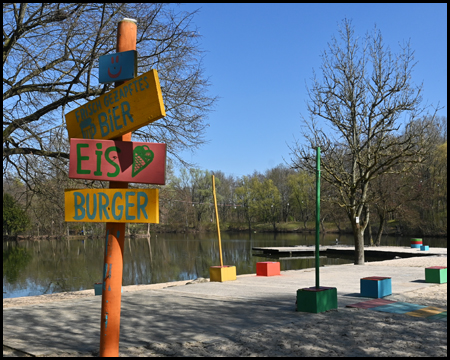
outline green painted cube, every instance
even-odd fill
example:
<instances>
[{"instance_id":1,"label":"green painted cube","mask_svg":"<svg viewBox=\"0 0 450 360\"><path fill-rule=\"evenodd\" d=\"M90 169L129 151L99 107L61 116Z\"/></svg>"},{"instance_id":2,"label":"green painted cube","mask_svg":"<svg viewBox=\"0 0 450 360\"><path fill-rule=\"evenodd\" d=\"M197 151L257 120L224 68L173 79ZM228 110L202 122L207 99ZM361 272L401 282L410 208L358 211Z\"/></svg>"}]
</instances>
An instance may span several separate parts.
<instances>
[{"instance_id":1,"label":"green painted cube","mask_svg":"<svg viewBox=\"0 0 450 360\"><path fill-rule=\"evenodd\" d=\"M425 268L425 281L429 283L447 283L447 267L439 266L435 266L433 267Z\"/></svg>"},{"instance_id":2,"label":"green painted cube","mask_svg":"<svg viewBox=\"0 0 450 360\"><path fill-rule=\"evenodd\" d=\"M337 289L333 287L313 287L309 288L297 289L297 311L314 313L318 313L326 311L333 309L337 309Z\"/></svg>"}]
</instances>

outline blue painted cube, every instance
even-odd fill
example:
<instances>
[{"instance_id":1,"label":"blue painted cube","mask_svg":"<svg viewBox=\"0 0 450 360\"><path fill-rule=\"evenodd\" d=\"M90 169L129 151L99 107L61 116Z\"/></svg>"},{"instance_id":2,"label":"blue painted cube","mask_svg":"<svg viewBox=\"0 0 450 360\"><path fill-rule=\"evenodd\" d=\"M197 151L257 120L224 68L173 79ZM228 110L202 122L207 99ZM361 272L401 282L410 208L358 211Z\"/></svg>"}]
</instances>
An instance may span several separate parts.
<instances>
[{"instance_id":1,"label":"blue painted cube","mask_svg":"<svg viewBox=\"0 0 450 360\"><path fill-rule=\"evenodd\" d=\"M420 250L423 251L428 251L429 250L429 246L422 245L421 247L420 245Z\"/></svg>"},{"instance_id":2,"label":"blue painted cube","mask_svg":"<svg viewBox=\"0 0 450 360\"><path fill-rule=\"evenodd\" d=\"M371 277L361 278L360 281L361 292L361 296L366 297L377 298L381 298L392 294L391 277L381 277L373 276Z\"/></svg>"},{"instance_id":3,"label":"blue painted cube","mask_svg":"<svg viewBox=\"0 0 450 360\"><path fill-rule=\"evenodd\" d=\"M103 285L103 283L95 283L94 286L95 295L97 296L98 295L102 295ZM121 292L123 295L123 287L121 287Z\"/></svg>"},{"instance_id":4,"label":"blue painted cube","mask_svg":"<svg viewBox=\"0 0 450 360\"><path fill-rule=\"evenodd\" d=\"M94 286L95 295L97 296L98 295L102 295L102 289L103 283L95 283Z\"/></svg>"}]
</instances>

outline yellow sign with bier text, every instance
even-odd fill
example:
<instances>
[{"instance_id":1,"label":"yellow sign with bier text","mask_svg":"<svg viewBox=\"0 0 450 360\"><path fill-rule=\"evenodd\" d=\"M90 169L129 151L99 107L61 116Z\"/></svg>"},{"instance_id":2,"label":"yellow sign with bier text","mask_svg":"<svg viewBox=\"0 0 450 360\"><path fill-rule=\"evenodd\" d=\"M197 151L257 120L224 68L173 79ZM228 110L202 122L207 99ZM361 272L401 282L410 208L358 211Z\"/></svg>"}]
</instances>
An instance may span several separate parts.
<instances>
[{"instance_id":1,"label":"yellow sign with bier text","mask_svg":"<svg viewBox=\"0 0 450 360\"><path fill-rule=\"evenodd\" d=\"M161 90L158 75L156 70L152 70L136 78L132 79L95 99L70 112L65 115L69 138L100 139L108 140L116 138L122 135L133 131L165 116L165 112Z\"/></svg>"}]
</instances>

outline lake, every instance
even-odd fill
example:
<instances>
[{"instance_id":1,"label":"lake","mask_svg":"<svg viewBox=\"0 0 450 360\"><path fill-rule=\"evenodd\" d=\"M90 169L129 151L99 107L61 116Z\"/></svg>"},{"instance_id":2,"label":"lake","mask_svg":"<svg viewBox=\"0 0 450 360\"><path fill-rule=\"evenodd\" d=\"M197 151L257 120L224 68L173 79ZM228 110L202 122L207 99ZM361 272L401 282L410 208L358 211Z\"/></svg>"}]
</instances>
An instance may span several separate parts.
<instances>
[{"instance_id":1,"label":"lake","mask_svg":"<svg viewBox=\"0 0 450 360\"><path fill-rule=\"evenodd\" d=\"M38 241L3 242L3 298L40 295L69 291L76 291L94 288L94 283L102 281L104 247L105 243L103 238L81 238L77 239L42 240ZM213 233L191 234L154 234L149 238L125 238L123 277L123 285L149 284L194 279L200 277L209 278L209 266L220 265L217 235ZM256 273L256 262L267 261L270 259L260 256L253 256L252 247L315 245L315 234L285 233L249 233L245 232L233 233L225 232L221 234L224 265L235 265L237 275L243 274ZM281 271L315 267L315 261L313 257L306 259L280 259ZM320 245L334 245L338 237L339 244L354 245L353 237L349 235L326 234L321 237ZM381 246L410 246L410 237L391 237L387 236L382 239ZM320 265L332 265L353 263L353 259L320 257ZM434 247L447 247L447 238L424 238L424 244Z\"/></svg>"}]
</instances>

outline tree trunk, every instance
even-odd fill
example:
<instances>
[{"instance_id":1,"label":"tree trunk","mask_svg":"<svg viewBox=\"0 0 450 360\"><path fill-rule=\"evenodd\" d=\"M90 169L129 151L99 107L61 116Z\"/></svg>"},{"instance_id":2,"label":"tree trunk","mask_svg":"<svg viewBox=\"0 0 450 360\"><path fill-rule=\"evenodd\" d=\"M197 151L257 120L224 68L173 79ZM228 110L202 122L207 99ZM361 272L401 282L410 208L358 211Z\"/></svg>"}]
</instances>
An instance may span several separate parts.
<instances>
[{"instance_id":1,"label":"tree trunk","mask_svg":"<svg viewBox=\"0 0 450 360\"><path fill-rule=\"evenodd\" d=\"M384 214L379 214L379 227L376 238L375 243L376 246L380 246L381 242L382 232L383 234L384 228L385 218Z\"/></svg>"},{"instance_id":2,"label":"tree trunk","mask_svg":"<svg viewBox=\"0 0 450 360\"><path fill-rule=\"evenodd\" d=\"M340 224L340 221L339 220L335 220L334 222L335 224L338 229L338 230L339 235L342 231Z\"/></svg>"},{"instance_id":3,"label":"tree trunk","mask_svg":"<svg viewBox=\"0 0 450 360\"><path fill-rule=\"evenodd\" d=\"M364 265L365 260L364 257L364 227L361 227L360 224L354 224L354 228L355 250L355 265Z\"/></svg>"},{"instance_id":4,"label":"tree trunk","mask_svg":"<svg viewBox=\"0 0 450 360\"><path fill-rule=\"evenodd\" d=\"M322 233L326 233L326 230L324 225L325 217L321 219L320 222L322 230Z\"/></svg>"},{"instance_id":5,"label":"tree trunk","mask_svg":"<svg viewBox=\"0 0 450 360\"><path fill-rule=\"evenodd\" d=\"M372 235L371 226L370 221L369 221L367 226L368 230L368 234L367 235L369 242L370 246L374 246L374 243Z\"/></svg>"}]
</instances>

